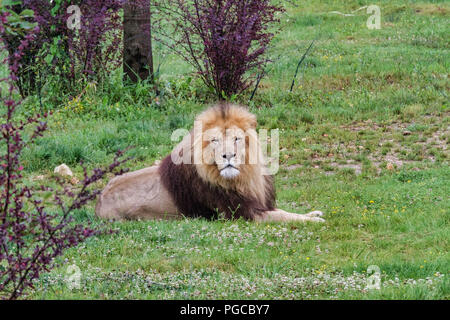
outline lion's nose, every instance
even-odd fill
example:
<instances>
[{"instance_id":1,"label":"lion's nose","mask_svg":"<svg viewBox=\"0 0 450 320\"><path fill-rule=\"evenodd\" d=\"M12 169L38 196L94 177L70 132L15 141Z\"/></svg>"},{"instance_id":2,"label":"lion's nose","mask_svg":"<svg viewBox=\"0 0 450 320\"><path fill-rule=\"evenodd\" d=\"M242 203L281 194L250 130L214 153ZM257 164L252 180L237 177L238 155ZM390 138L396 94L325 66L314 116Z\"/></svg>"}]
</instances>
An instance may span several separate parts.
<instances>
[{"instance_id":1,"label":"lion's nose","mask_svg":"<svg viewBox=\"0 0 450 320\"><path fill-rule=\"evenodd\" d=\"M236 157L236 153L227 153L222 155L223 159L225 159L229 160L235 157Z\"/></svg>"}]
</instances>

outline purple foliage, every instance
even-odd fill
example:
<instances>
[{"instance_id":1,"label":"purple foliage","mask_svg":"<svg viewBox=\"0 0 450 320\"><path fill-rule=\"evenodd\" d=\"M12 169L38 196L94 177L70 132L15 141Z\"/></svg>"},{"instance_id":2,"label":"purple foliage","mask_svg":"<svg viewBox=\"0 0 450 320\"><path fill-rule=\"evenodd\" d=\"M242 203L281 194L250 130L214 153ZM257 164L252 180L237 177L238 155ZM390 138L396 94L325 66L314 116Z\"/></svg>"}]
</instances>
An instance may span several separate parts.
<instances>
[{"instance_id":1,"label":"purple foliage","mask_svg":"<svg viewBox=\"0 0 450 320\"><path fill-rule=\"evenodd\" d=\"M67 187L62 179L57 180L61 188L54 190L43 185L36 187L28 186L23 183L23 173L24 168L21 164L21 154L24 149L42 135L47 128L45 120L46 114L33 116L23 121L14 120L14 113L21 102L13 98L17 95L14 85L17 78L17 73L21 68L21 61L27 48L36 38L39 30L37 29L24 37L13 54L9 58L10 73L8 77L0 80L0 84L8 84L8 90L0 90L0 148L0 217L0 298L18 299L26 289L33 286L33 281L51 268L54 258L61 255L65 249L75 246L98 232L90 227L74 223L70 214L75 210L80 208L97 196L100 190L92 190L90 186L101 179L108 173L122 174L126 170L118 170L119 166L129 159L119 160L123 152L118 152L112 164L104 169L94 169L90 175L84 167L84 177L79 191L74 191ZM39 196L43 192L53 192L53 213L48 210L45 203ZM0 13L0 33L4 28L7 22L7 13ZM6 59L1 63L7 63Z\"/></svg>"},{"instance_id":2,"label":"purple foliage","mask_svg":"<svg viewBox=\"0 0 450 320\"><path fill-rule=\"evenodd\" d=\"M207 85L215 90L216 95L220 98L229 97L246 89L252 82L249 77L245 78L247 72L264 64L267 60L262 57L274 35L268 28L278 21L276 14L284 10L279 6L271 4L271 0L160 0L155 6L161 11L163 28L154 28L154 33L158 34L161 41L177 52L194 67Z\"/></svg>"},{"instance_id":3,"label":"purple foliage","mask_svg":"<svg viewBox=\"0 0 450 320\"><path fill-rule=\"evenodd\" d=\"M72 84L79 76L96 76L100 78L106 73L121 64L121 48L122 20L119 13L125 0L55 0L51 4L50 0L23 0L21 6L13 8L18 11L25 9L30 9L34 11L34 20L38 24L40 31L36 36L33 44L25 53L28 58L25 63L30 66L38 61L39 73L43 70L67 80ZM68 13L67 8L73 5L79 6L81 13L80 29L70 28L67 22L73 12ZM8 40L7 48L11 55L17 48L17 44L22 39L8 35L0 31L0 37ZM43 68L46 63L51 68ZM21 72L17 76L22 77Z\"/></svg>"},{"instance_id":4,"label":"purple foliage","mask_svg":"<svg viewBox=\"0 0 450 320\"><path fill-rule=\"evenodd\" d=\"M119 11L122 7L124 0L86 0L80 2L79 6L82 13L82 18L78 37L73 34L68 37L68 51L71 56L72 66L81 66L80 72L86 75L98 74L102 71L109 71L121 64L121 60L122 54L120 49L122 38L122 19L119 14ZM71 0L69 4L75 4Z\"/></svg>"}]
</instances>

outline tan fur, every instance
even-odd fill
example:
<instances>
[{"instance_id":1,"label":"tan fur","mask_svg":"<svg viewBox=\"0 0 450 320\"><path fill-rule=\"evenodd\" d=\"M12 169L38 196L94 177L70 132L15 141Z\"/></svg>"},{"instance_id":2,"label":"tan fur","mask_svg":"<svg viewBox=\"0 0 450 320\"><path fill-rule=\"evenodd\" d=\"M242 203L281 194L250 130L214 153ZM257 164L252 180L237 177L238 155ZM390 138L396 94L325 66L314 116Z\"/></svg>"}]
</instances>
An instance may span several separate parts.
<instances>
[{"instance_id":1,"label":"tan fur","mask_svg":"<svg viewBox=\"0 0 450 320\"><path fill-rule=\"evenodd\" d=\"M114 178L110 181L101 194L97 202L96 211L98 217L110 219L137 219L141 218L164 219L178 218L181 216L177 213L177 209L166 189L162 186L158 172L158 166L154 166L125 174Z\"/></svg>"},{"instance_id":2,"label":"tan fur","mask_svg":"<svg viewBox=\"0 0 450 320\"><path fill-rule=\"evenodd\" d=\"M225 190L232 189L237 191L243 195L257 199L263 203L268 196L266 185L269 181L264 178L264 161L256 134L256 117L243 107L237 106L231 106L226 109L227 114L223 116L224 109L219 106L215 106L206 110L197 117L196 122L202 123L202 133L197 133L193 131L174 149L173 154L182 156L182 151L190 150L194 159L198 150L194 147L200 143L204 150L212 143L206 138L207 132L212 129L225 133L225 128L230 128L246 132L250 132L241 143L245 143L245 156L241 144L225 141L218 144L219 148L225 147L233 148L245 158L242 164L238 166L240 172L238 176L232 179L225 179L220 174L219 166L213 154L203 151L199 156L207 163L195 164L196 172L202 180ZM96 207L96 213L98 217L113 219L166 219L182 217L171 195L161 182L161 178L157 165L117 177L111 180L101 194ZM314 212L304 215L289 213L280 209L270 210L253 219L260 222L271 221L285 222L290 221L324 221L320 217L321 212ZM253 164L247 163L252 151L257 153L257 162ZM250 150L252 142L256 149Z\"/></svg>"}]
</instances>

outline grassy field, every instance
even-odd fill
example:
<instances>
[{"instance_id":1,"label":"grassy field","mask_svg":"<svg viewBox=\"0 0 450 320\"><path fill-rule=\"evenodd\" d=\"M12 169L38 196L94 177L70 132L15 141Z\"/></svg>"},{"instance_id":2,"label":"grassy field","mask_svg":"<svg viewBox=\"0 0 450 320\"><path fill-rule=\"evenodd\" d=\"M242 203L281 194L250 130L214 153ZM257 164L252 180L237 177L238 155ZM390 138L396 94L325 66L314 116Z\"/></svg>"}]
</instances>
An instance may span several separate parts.
<instances>
[{"instance_id":1,"label":"grassy field","mask_svg":"<svg viewBox=\"0 0 450 320\"><path fill-rule=\"evenodd\" d=\"M258 117L260 128L280 128L280 170L276 177L278 206L292 212L305 213L314 209L324 211L326 224L258 224L241 221L217 221L191 220L106 223L118 233L96 237L69 251L57 262L59 266L41 279L27 298L36 299L169 299L173 298L208 299L449 299L450 231L449 109L448 105L450 58L449 28L450 6L447 1L294 1L282 17L282 30L275 38L270 54L274 60L254 99L249 103L249 93L240 96L237 102L248 105ZM55 166L66 162L81 179L80 159L92 167L107 164L118 147L136 146L128 152L134 159L127 165L133 170L148 166L168 153L175 145L169 140L173 129L192 127L194 116L213 101L199 80L191 76L189 67L156 45L156 64L162 65L158 80L163 95L156 100L150 85L123 86L119 69L104 85L88 85L78 98L60 97L49 85L44 88L44 106L51 106L56 111L50 119L50 131L24 154L25 171L30 182L50 178ZM381 7L381 30L369 30L365 24L369 16L364 8L351 17L328 12L348 13L373 2ZM64 280L68 266L76 264L82 272L81 288L70 290ZM289 91L296 64L313 39L318 39L301 69L293 93ZM381 289L367 289L367 268L372 265L378 266L381 273ZM75 215L78 222L105 223L94 217L93 205ZM36 97L30 97L21 108L22 115L39 110Z\"/></svg>"}]
</instances>

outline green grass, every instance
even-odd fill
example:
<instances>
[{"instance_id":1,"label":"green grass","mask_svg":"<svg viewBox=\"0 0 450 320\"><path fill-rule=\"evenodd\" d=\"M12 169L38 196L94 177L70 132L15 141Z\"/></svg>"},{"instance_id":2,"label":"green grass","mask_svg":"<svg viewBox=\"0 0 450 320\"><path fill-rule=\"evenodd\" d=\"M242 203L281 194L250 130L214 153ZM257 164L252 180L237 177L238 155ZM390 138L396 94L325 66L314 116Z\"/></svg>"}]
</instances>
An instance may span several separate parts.
<instances>
[{"instance_id":1,"label":"green grass","mask_svg":"<svg viewBox=\"0 0 450 320\"><path fill-rule=\"evenodd\" d=\"M275 38L270 54L274 60L253 101L248 104L249 92L238 97L238 102L249 105L258 118L260 128L280 128L280 170L276 177L278 206L301 214L315 209L325 212L325 224L257 224L245 222L191 220L106 223L118 233L93 238L58 259L58 266L36 283L36 289L27 297L34 299L138 298L243 299L449 299L450 235L450 171L448 166L449 116L448 104L450 59L448 22L450 6L444 1L377 1L382 13L380 30L367 30L365 10L358 11L356 16L348 17L327 13L333 11L348 13L372 2L366 1L314 1L290 6L281 20L284 28ZM175 56L157 51L156 61L163 61L158 81L163 93L158 102L147 83L123 86L119 70L104 85L88 86L77 102L52 91L50 84L44 90L44 106L55 111L49 122L50 129L36 145L26 151L23 158L27 179L32 180L37 176L51 177L54 167L64 162L81 178L80 159L92 167L108 163L117 148L134 147L129 153L136 158L128 164L132 170L148 166L168 153L175 145L169 139L174 128L191 128L195 115L213 101L199 80L189 74L190 68ZM81 289L69 290L64 280L67 267L75 263L82 271ZM300 71L293 93L288 92L297 62L313 39L318 39ZM367 290L367 267L377 265L381 272L381 290ZM100 224L91 206L76 213L77 222ZM39 110L36 97L30 97L21 108L22 116Z\"/></svg>"}]
</instances>

